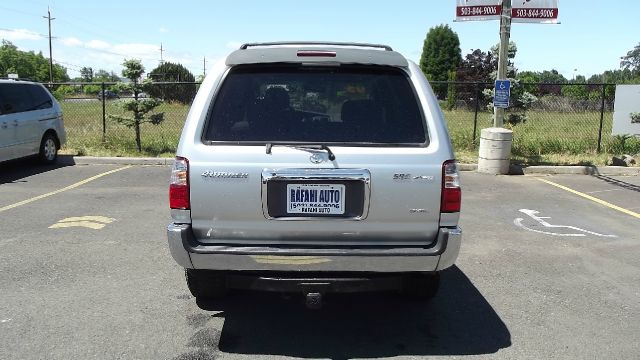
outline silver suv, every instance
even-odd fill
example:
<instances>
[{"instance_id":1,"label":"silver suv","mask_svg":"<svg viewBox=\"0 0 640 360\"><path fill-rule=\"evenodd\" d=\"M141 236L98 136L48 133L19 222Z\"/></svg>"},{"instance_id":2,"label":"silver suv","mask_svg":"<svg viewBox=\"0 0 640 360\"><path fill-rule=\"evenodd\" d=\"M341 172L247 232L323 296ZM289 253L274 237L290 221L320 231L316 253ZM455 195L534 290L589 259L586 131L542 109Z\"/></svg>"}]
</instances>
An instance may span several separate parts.
<instances>
[{"instance_id":1,"label":"silver suv","mask_svg":"<svg viewBox=\"0 0 640 360\"><path fill-rule=\"evenodd\" d=\"M309 305L317 305L325 292L403 289L425 299L435 295L439 285L439 271L453 265L460 250L461 234L458 223L461 200L459 177L444 119L433 92L418 66L387 46L349 43L247 43L216 66L201 86L191 108L182 133L170 181L170 202L172 221L168 228L168 243L173 258L185 269L188 288L197 299L222 296L228 288L304 292Z\"/></svg>"}]
</instances>

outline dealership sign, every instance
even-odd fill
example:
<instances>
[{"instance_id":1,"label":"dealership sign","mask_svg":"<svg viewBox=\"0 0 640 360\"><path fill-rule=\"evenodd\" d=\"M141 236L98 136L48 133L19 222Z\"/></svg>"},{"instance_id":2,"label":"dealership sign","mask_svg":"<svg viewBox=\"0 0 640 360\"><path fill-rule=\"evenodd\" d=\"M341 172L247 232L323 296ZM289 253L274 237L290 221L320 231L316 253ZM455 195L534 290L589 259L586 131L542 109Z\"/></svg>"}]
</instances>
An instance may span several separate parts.
<instances>
[{"instance_id":1,"label":"dealership sign","mask_svg":"<svg viewBox=\"0 0 640 360\"><path fill-rule=\"evenodd\" d=\"M558 23L558 0L512 0L512 9L511 14L512 18L512 22L527 23L543 23L554 24Z\"/></svg>"},{"instance_id":2,"label":"dealership sign","mask_svg":"<svg viewBox=\"0 0 640 360\"><path fill-rule=\"evenodd\" d=\"M499 20L502 10L502 0L457 0L456 17L456 21L467 21L490 20Z\"/></svg>"},{"instance_id":3,"label":"dealership sign","mask_svg":"<svg viewBox=\"0 0 640 360\"><path fill-rule=\"evenodd\" d=\"M512 22L527 23L544 23L553 24L558 23L558 0L512 0L512 7L511 14ZM502 0L457 0L456 17L457 22L458 21L499 20L502 12Z\"/></svg>"}]
</instances>

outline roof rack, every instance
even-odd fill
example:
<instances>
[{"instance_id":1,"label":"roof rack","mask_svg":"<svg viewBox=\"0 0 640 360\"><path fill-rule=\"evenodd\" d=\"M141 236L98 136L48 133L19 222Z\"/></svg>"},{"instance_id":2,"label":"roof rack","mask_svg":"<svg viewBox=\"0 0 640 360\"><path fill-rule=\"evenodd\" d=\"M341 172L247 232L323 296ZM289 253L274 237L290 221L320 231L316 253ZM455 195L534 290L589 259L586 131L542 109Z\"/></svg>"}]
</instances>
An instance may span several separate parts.
<instances>
[{"instance_id":1,"label":"roof rack","mask_svg":"<svg viewBox=\"0 0 640 360\"><path fill-rule=\"evenodd\" d=\"M272 42L250 43L246 43L240 46L240 50L245 50L250 47L270 46L287 45L319 45L340 46L361 47L376 48L383 49L386 51L394 51L391 47L387 45L377 44L359 43L345 42L333 42L311 41L287 41L283 42Z\"/></svg>"}]
</instances>

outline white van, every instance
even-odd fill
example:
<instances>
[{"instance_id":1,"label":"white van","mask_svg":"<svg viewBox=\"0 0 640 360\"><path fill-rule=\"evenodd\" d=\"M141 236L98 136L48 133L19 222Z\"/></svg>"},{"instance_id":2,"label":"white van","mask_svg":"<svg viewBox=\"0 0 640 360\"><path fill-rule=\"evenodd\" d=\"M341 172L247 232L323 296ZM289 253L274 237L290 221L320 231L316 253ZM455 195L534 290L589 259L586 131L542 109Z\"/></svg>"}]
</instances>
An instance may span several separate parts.
<instances>
[{"instance_id":1,"label":"white van","mask_svg":"<svg viewBox=\"0 0 640 360\"><path fill-rule=\"evenodd\" d=\"M52 163L56 161L59 148L66 142L66 134L63 123L63 115L60 106L56 100L42 84L18 80L0 80L0 162L29 156L37 155L43 163Z\"/></svg>"}]
</instances>

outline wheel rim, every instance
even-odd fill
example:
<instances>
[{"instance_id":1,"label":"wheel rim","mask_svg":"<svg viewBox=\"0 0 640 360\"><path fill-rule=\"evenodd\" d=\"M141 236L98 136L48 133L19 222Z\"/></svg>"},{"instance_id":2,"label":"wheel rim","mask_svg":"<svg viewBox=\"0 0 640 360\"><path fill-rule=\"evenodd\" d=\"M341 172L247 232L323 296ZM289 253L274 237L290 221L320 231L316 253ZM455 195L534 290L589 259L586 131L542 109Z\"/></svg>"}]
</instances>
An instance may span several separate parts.
<instances>
[{"instance_id":1,"label":"wheel rim","mask_svg":"<svg viewBox=\"0 0 640 360\"><path fill-rule=\"evenodd\" d=\"M46 159L48 160L52 160L55 158L56 154L56 145L53 139L49 138L45 140L44 147L44 154Z\"/></svg>"}]
</instances>

